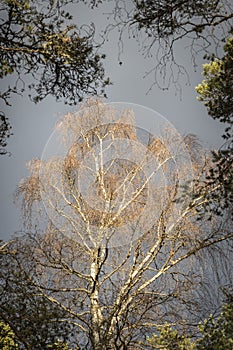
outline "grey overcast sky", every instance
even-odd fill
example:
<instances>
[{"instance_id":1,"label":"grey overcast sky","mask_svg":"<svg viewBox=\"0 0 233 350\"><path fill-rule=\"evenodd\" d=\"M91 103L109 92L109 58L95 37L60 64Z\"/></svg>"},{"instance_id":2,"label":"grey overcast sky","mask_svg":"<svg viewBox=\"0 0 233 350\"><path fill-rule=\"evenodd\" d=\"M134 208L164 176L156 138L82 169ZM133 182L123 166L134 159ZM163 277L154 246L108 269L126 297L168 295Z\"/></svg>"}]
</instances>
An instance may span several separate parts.
<instances>
[{"instance_id":1,"label":"grey overcast sky","mask_svg":"<svg viewBox=\"0 0 233 350\"><path fill-rule=\"evenodd\" d=\"M105 62L106 75L110 77L113 85L107 88L108 102L124 101L143 105L157 111L173 124L181 134L193 133L197 135L205 147L212 148L221 145L221 128L218 122L213 121L207 114L205 107L196 99L195 86L202 80L201 71L202 60L201 55L197 61L198 68L194 71L188 49L184 49L187 43L181 42L177 52L180 61L186 65L190 78L190 85L183 84L181 97L176 95L173 86L167 91L163 91L155 87L147 94L146 93L153 81L153 76L143 79L146 71L153 67L153 59L144 59L138 51L138 46L135 41L126 39L121 60L123 64L119 66L118 59L117 34L112 34L109 41L105 44L101 51L107 54ZM14 134L9 141L8 149L12 156L0 156L0 198L1 202L0 219L0 238L6 240L22 229L19 204L15 205L13 201L13 194L19 181L28 174L26 164L30 159L40 157L44 147L54 127L56 121L68 112L76 111L78 106L72 107L56 102L49 97L35 106L26 96L14 96L11 100L12 107L1 107L9 117L12 125ZM71 9L76 24L94 22L98 31L105 28L107 16L102 14L108 12L108 4L92 11L81 4L75 4ZM2 88L7 85L8 81L2 81Z\"/></svg>"}]
</instances>

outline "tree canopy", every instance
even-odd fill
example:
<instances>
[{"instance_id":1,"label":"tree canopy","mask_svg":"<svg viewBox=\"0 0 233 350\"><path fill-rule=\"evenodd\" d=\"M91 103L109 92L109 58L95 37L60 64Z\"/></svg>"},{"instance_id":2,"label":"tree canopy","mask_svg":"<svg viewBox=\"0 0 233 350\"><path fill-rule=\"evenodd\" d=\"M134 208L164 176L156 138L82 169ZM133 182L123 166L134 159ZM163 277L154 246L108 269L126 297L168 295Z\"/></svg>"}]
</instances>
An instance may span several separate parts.
<instances>
[{"instance_id":1,"label":"tree canopy","mask_svg":"<svg viewBox=\"0 0 233 350\"><path fill-rule=\"evenodd\" d=\"M197 343L197 350L228 350L232 349L233 343L233 336L232 332L233 322L233 306L232 302L223 305L221 315L215 320L212 314L203 324L199 326L202 336L200 340Z\"/></svg>"},{"instance_id":2,"label":"tree canopy","mask_svg":"<svg viewBox=\"0 0 233 350\"><path fill-rule=\"evenodd\" d=\"M18 346L14 332L13 332L8 324L3 322L4 321L0 321L0 341L1 349L6 350L18 350Z\"/></svg>"},{"instance_id":3,"label":"tree canopy","mask_svg":"<svg viewBox=\"0 0 233 350\"><path fill-rule=\"evenodd\" d=\"M232 2L227 0L207 0L203 1L187 0L143 0L119 1L114 1L113 9L110 15L111 22L106 29L106 34L116 29L119 31L120 48L123 49L125 37L124 34L128 33L129 37L138 41L140 49L145 58L151 57L154 62L153 68L146 73L146 75L154 74L154 81L153 85L157 85L166 90L172 83L179 91L181 88L181 80L182 76L189 76L188 69L181 63L177 53L179 49L179 42L184 42L185 46L189 47L193 65L196 66L196 56L200 53L204 54L207 52L215 51L228 34L232 26L232 19L233 15L232 6Z\"/></svg>"},{"instance_id":4,"label":"tree canopy","mask_svg":"<svg viewBox=\"0 0 233 350\"><path fill-rule=\"evenodd\" d=\"M67 340L68 334L72 332L72 328L70 327L65 314L58 306L45 299L34 285L28 283L27 273L25 269L22 269L21 263L17 255L17 250L12 247L12 242L8 244L9 248L5 247L5 250L0 252L0 262L1 266L0 277L0 317L3 335L2 336L4 340L1 339L0 344L4 344L11 337L13 344L17 344L11 349L45 349L57 342L58 338L63 344ZM7 346L3 349L8 350Z\"/></svg>"},{"instance_id":5,"label":"tree canopy","mask_svg":"<svg viewBox=\"0 0 233 350\"><path fill-rule=\"evenodd\" d=\"M207 108L209 115L213 118L218 120L223 123L227 123L227 127L232 127L232 119L233 113L232 109L233 105L233 90L232 86L233 66L233 36L231 35L227 40L227 42L224 47L225 55L220 59L214 56L209 63L203 64L203 74L205 79L196 88L199 95L199 100L202 101ZM225 135L225 138L229 137L231 135Z\"/></svg>"},{"instance_id":6,"label":"tree canopy","mask_svg":"<svg viewBox=\"0 0 233 350\"><path fill-rule=\"evenodd\" d=\"M227 303L222 305L222 311L219 316L214 318L211 314L208 319L198 325L199 333L198 337L196 334L188 336L187 334L181 332L181 330L174 329L171 325L167 324L157 327L158 334L154 335L148 339L148 349L185 350L231 350L233 345L233 337L232 333L233 321L233 306L231 301Z\"/></svg>"},{"instance_id":7,"label":"tree canopy","mask_svg":"<svg viewBox=\"0 0 233 350\"><path fill-rule=\"evenodd\" d=\"M208 293L202 300L200 290L205 283L203 255L210 264L209 253L217 245L221 253L221 263L225 259L220 242L226 242L226 251L232 235L232 222L227 212L232 201L232 36L225 45L225 56L220 59L213 57L211 62L204 65L205 80L197 88L200 98L206 105L210 115L227 125L224 133L225 147L214 153L214 161L198 147L192 134L183 138L167 126L156 136L136 126L134 110L130 109L119 110L103 104L100 100L91 100L81 105L80 113L70 113L55 126L59 136L59 146L64 146L63 154L44 153L43 159L35 159L29 162L30 175L21 181L15 195L21 199L26 235L6 244L1 242L0 255L2 267L0 274L0 341L16 349L39 348L68 350L72 342L80 349L148 349L148 342L153 348L182 349L231 349L232 305L228 303L216 322L212 316L200 326L201 338L193 343L192 333L208 307ZM110 82L104 76L102 61L104 55L98 53L99 46L95 44L94 27L79 28L71 23L72 17L62 8L72 0L43 2L6 0L1 2L0 57L0 77L16 76L15 83L0 95L1 99L9 104L12 93L22 93L29 88L32 101L37 102L49 95L73 105L87 94L104 94L104 86ZM175 43L184 38L189 40L192 55L195 59L197 45L201 44L201 51L212 50L211 42L219 43L230 27L232 18L231 3L227 1L132 1L128 2L115 0L112 14L115 22L107 27L105 34L118 27L121 44L125 30L141 42L145 56L150 55L157 42L159 46L157 54L158 63L153 70L157 84L158 73L162 73L166 88L172 81L176 85L184 69L175 59ZM1 113L1 152L5 153L6 139L11 133L7 117ZM178 70L167 71L169 59ZM99 6L101 1L87 1L90 6ZM190 335L180 330L190 326ZM211 222L206 214L206 206L211 214ZM218 216L219 209L224 212L224 217ZM216 262L218 271L225 272ZM186 177L191 171L195 176Z\"/></svg>"},{"instance_id":8,"label":"tree canopy","mask_svg":"<svg viewBox=\"0 0 233 350\"><path fill-rule=\"evenodd\" d=\"M225 131L223 135L224 143L218 151L213 152L214 160L214 166L210 171L208 178L209 180L209 184L215 186L219 185L219 190L217 197L219 200L219 212L221 213L223 209L232 204L233 200L232 187L233 189L233 38L232 35L228 38L226 45L224 47L225 55L220 59L213 56L211 62L203 64L203 74L205 79L196 88L198 95L198 99L203 102L207 109L210 116L215 119L225 124Z\"/></svg>"},{"instance_id":9,"label":"tree canopy","mask_svg":"<svg viewBox=\"0 0 233 350\"><path fill-rule=\"evenodd\" d=\"M26 90L30 89L30 97L36 103L51 94L57 100L61 100L74 105L86 95L104 94L104 88L110 81L104 77L102 61L106 56L98 52L98 46L94 39L95 28L88 25L82 28L72 23L72 15L65 10L64 6L73 1L69 0L55 1L1 0L0 5L0 79L13 75L15 82L7 90L0 93L0 97L3 102L10 104L10 98L13 93L21 94ZM5 153L6 140L10 133L10 127L7 117L1 112L1 127L0 131L1 153Z\"/></svg>"},{"instance_id":10,"label":"tree canopy","mask_svg":"<svg viewBox=\"0 0 233 350\"><path fill-rule=\"evenodd\" d=\"M136 114L132 108L120 109L97 100L84 103L79 113L68 114L56 127L58 139L66 149L52 157L49 149L44 152L43 159L30 161L31 175L21 181L16 194L22 199L23 216L28 234L20 240L13 242L12 246L17 252L16 258L30 285L34 286L44 300L57 306L69 316L69 321L74 327L73 336L78 346L85 349L132 348L139 347L147 349L146 338L153 334L157 325L166 322L180 324L186 320L191 324L200 321L200 310L207 306L198 290L202 282L200 254L215 245L232 237L230 222L225 218L215 216L210 223L204 215L201 222L196 220L200 209L209 198L203 195L194 198L190 195L196 183L190 183L185 198L180 199L182 180L191 169L188 157L192 156L194 176L199 177L201 183L203 167L207 166L207 158L199 152L198 163L193 160L191 138L183 139L167 125L160 126L158 135L153 136L135 125Z\"/></svg>"},{"instance_id":11,"label":"tree canopy","mask_svg":"<svg viewBox=\"0 0 233 350\"><path fill-rule=\"evenodd\" d=\"M99 52L101 45L96 43L95 28L94 24L80 27L72 23L72 15L65 10L65 6L79 0L42 1L28 0L1 0L0 5L1 24L0 35L0 78L12 75L16 80L7 90L0 93L0 99L8 104L13 93L21 93L29 88L32 101L37 102L49 95L53 96L58 100L62 100L74 104L85 96L90 95L104 95L105 86L111 82L105 76L103 62L105 55ZM214 51L221 45L231 28L232 24L232 2L227 0L195 1L184 0L168 1L134 0L126 1L112 0L108 26L100 33L105 42L112 30L117 29L119 33L119 40L120 54L124 45L124 32L128 33L130 38L135 38L138 42L144 57L152 57L154 61L153 68L145 74L154 74L154 82L151 87L156 84L162 88L167 88L173 83L177 90L181 90L181 79L184 75L188 80L188 70L178 59L176 53L177 44L183 39L190 48L193 63L196 67L195 59L199 52L205 53ZM1 154L6 153L7 139L11 133L9 122L5 114L1 112L0 149ZM105 1L87 0L81 1L94 9Z\"/></svg>"}]
</instances>

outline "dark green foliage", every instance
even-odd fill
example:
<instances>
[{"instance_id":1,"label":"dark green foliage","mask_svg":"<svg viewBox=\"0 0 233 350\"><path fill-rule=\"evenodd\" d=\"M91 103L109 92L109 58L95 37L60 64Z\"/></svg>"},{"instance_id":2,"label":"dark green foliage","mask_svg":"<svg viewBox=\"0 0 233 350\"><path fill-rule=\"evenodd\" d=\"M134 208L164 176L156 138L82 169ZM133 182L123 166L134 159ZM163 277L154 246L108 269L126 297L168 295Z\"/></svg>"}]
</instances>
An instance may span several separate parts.
<instances>
[{"instance_id":1,"label":"dark green foliage","mask_svg":"<svg viewBox=\"0 0 233 350\"><path fill-rule=\"evenodd\" d=\"M12 249L7 253L0 255L1 268L0 275L0 318L5 324L9 325L11 330L14 334L14 338L18 345L18 349L31 349L36 350L47 349L63 349L60 344L64 344L68 339L72 330L67 319L65 312L61 310L58 306L50 302L43 297L38 289L34 287L32 281L29 280L27 274L22 270L22 266L17 260L17 253ZM60 347L55 348L50 347L59 340Z\"/></svg>"},{"instance_id":2,"label":"dark green foliage","mask_svg":"<svg viewBox=\"0 0 233 350\"><path fill-rule=\"evenodd\" d=\"M202 338L197 342L197 350L232 350L233 346L233 304L231 303L223 305L222 312L216 322L213 317L214 316L210 316L209 319L204 322L203 325L200 325L199 328L202 334Z\"/></svg>"},{"instance_id":3,"label":"dark green foliage","mask_svg":"<svg viewBox=\"0 0 233 350\"><path fill-rule=\"evenodd\" d=\"M170 325L166 324L157 327L158 333L149 338L148 339L148 349L180 350L232 350L233 346L233 305L230 301L229 303L223 305L222 312L215 321L212 315L206 320L201 324L198 327L201 334L199 338L196 341L195 339L191 340L191 337L184 334L174 328Z\"/></svg>"},{"instance_id":4,"label":"dark green foliage","mask_svg":"<svg viewBox=\"0 0 233 350\"><path fill-rule=\"evenodd\" d=\"M190 30L201 33L205 26L207 21L212 19L214 14L218 15L219 7L219 0L206 0L202 1L188 0L184 1L176 0L161 0L143 0L141 1L134 1L135 5L134 18L137 23L139 29L144 29L148 35L156 36L160 38L167 37L185 31L185 27ZM195 23L193 19L195 16L199 20Z\"/></svg>"},{"instance_id":5,"label":"dark green foliage","mask_svg":"<svg viewBox=\"0 0 233 350\"><path fill-rule=\"evenodd\" d=\"M104 78L104 73L101 61L105 56L97 54L96 49L93 43L94 28L88 27L83 31L71 23L72 16L61 7L64 2L53 2L29 1L23 0L19 1L10 0L6 1L2 1L0 10L2 15L0 37L1 42L0 59L0 77L14 73L21 79L22 74L30 74L30 80L35 81L28 86L36 93L32 98L36 102L51 94L57 99L62 99L72 104L81 99L87 94L96 94L98 87L103 88L107 82ZM16 90L25 88L24 84L20 84L19 79L16 84Z\"/></svg>"},{"instance_id":6,"label":"dark green foliage","mask_svg":"<svg viewBox=\"0 0 233 350\"><path fill-rule=\"evenodd\" d=\"M199 94L198 99L204 103L208 110L209 115L214 119L218 120L226 125L224 135L223 133L224 145L217 151L213 152L214 166L207 177L208 185L214 187L218 186L218 190L214 199L218 201L219 204L215 211L221 214L224 209L232 205L233 201L233 37L230 36L224 48L225 54L222 59L212 58L211 62L203 65L204 72L203 73L205 78L202 83L197 86L196 89Z\"/></svg>"},{"instance_id":7,"label":"dark green foliage","mask_svg":"<svg viewBox=\"0 0 233 350\"><path fill-rule=\"evenodd\" d=\"M16 334L12 330L8 324L1 321L0 322L0 349L5 350L18 350L20 346L22 346L18 340ZM45 350L71 350L68 345L68 344L63 342L59 339L56 343L50 344L44 348L42 349ZM35 348L33 344L33 348L30 348L32 347L26 345L26 349L36 349Z\"/></svg>"},{"instance_id":8,"label":"dark green foliage","mask_svg":"<svg viewBox=\"0 0 233 350\"><path fill-rule=\"evenodd\" d=\"M7 102L12 93L22 94L28 87L31 91L30 97L36 103L50 94L58 100L62 100L70 104L75 104L88 95L104 94L104 88L110 81L104 77L102 62L105 56L98 53L98 47L94 43L94 27L85 25L85 29L81 29L71 23L72 16L62 8L72 0L53 1L17 0L1 0L0 5L0 79L14 73L15 83L5 92L0 94L0 98ZM6 135L9 131L9 125L1 120L2 128L8 127L2 138L2 147L6 146Z\"/></svg>"},{"instance_id":9,"label":"dark green foliage","mask_svg":"<svg viewBox=\"0 0 233 350\"><path fill-rule=\"evenodd\" d=\"M225 54L223 58L219 59L215 57L212 57L211 62L203 65L203 74L205 78L202 83L197 86L196 89L199 94L199 100L203 102L207 108L209 115L221 122L229 124L227 127L225 138L229 138L230 134L228 133L231 129L233 121L233 75L233 38L231 35L227 41L226 45L224 47Z\"/></svg>"},{"instance_id":10,"label":"dark green foliage","mask_svg":"<svg viewBox=\"0 0 233 350\"><path fill-rule=\"evenodd\" d=\"M14 333L11 329L9 325L1 321L0 322L0 349L5 350L18 350L18 345L16 341L16 338Z\"/></svg>"},{"instance_id":11,"label":"dark green foliage","mask_svg":"<svg viewBox=\"0 0 233 350\"><path fill-rule=\"evenodd\" d=\"M153 350L154 349L178 350L192 350L196 349L194 344L190 339L190 338L185 335L180 334L177 330L172 329L172 328L169 324L165 324L165 325L157 327L158 333L159 331L158 335L154 335L150 338L148 339L149 347L151 346Z\"/></svg>"}]
</instances>

